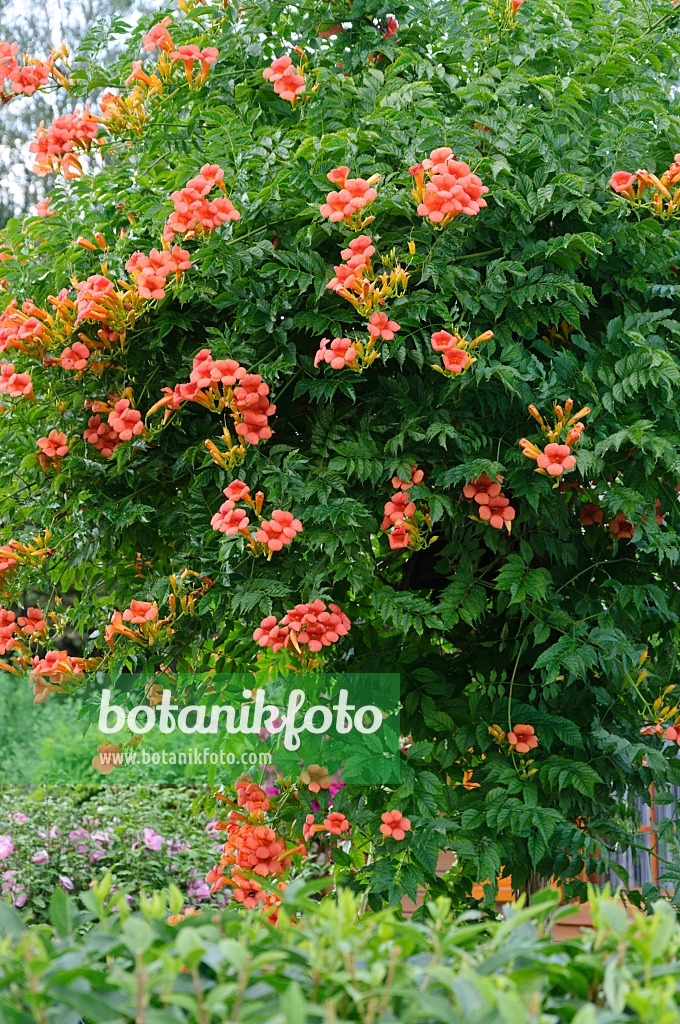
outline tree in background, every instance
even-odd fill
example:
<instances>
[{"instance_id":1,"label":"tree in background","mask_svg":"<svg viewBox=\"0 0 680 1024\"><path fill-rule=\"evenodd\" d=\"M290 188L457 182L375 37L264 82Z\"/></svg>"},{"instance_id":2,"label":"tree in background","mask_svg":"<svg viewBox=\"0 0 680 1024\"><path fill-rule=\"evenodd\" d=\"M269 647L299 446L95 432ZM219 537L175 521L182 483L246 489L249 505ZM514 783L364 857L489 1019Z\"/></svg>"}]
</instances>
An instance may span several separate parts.
<instances>
[{"instance_id":1,"label":"tree in background","mask_svg":"<svg viewBox=\"0 0 680 1024\"><path fill-rule=\"evenodd\" d=\"M91 65L76 75L69 99L81 103L69 148L54 129L35 140L36 167L52 184L47 215L8 223L0 342L6 359L1 451L5 667L30 674L37 704L78 686L88 668L141 671L240 671L260 680L289 664L359 672L399 671L402 682L404 749L400 787L345 787L333 796L334 834L353 840L333 852L337 879L365 891L371 906L415 895L418 884L462 896L479 880L490 899L502 868L528 890L552 876L569 896L586 896L582 874L607 868L612 848L640 846L632 800L678 780L676 698L678 595L678 233L680 123L676 91L680 12L666 1L604 4L594 0L381 4L197 6L183 0L181 11L129 31L124 55L105 73ZM78 592L67 622L84 637L84 661L51 648L49 631L65 628L58 595L69 588ZM27 585L51 594L47 608L19 609L16 598ZM116 86L89 117L81 102L107 79ZM276 801L265 812L294 840L303 821L278 814ZM457 853L457 870L440 880L434 870L444 847ZM301 799L306 841L323 823ZM239 804L257 817L267 800L239 792Z\"/></svg>"},{"instance_id":2,"label":"tree in background","mask_svg":"<svg viewBox=\"0 0 680 1024\"><path fill-rule=\"evenodd\" d=\"M66 42L77 66L81 59L105 66L120 49L120 39L126 32L125 17L135 21L153 6L133 0L84 0L77 4L44 0L40 3L6 5L0 12L0 39L17 41L19 50L43 58ZM73 106L65 89L34 95L30 103L19 97L4 107L0 128L0 226L13 216L25 213L45 195L45 184L31 174L25 151L41 119L49 124L56 115L67 112Z\"/></svg>"}]
</instances>

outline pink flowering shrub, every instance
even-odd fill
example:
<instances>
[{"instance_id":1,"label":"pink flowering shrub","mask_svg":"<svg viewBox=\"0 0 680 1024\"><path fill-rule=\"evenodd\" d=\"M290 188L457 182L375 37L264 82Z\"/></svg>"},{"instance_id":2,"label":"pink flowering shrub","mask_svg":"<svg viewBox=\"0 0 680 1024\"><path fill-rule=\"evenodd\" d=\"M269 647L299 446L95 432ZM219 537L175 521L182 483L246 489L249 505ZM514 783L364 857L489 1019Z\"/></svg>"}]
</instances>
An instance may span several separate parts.
<instances>
[{"instance_id":1,"label":"pink flowering shrub","mask_svg":"<svg viewBox=\"0 0 680 1024\"><path fill-rule=\"evenodd\" d=\"M114 790L102 789L82 802L82 787L48 787L45 798L37 803L29 801L20 790L5 788L0 797L0 886L3 896L31 920L44 920L55 885L77 897L90 889L93 876L112 870L111 910L121 896L132 906L139 906L140 896L173 883L180 888L189 906L201 906L210 895L208 886L203 880L205 861L215 849L217 838L205 813L198 818L189 813L193 794L173 793L143 786L118 787ZM180 807L181 829L178 835L177 807ZM212 904L224 905L225 900L217 896Z\"/></svg>"}]
</instances>

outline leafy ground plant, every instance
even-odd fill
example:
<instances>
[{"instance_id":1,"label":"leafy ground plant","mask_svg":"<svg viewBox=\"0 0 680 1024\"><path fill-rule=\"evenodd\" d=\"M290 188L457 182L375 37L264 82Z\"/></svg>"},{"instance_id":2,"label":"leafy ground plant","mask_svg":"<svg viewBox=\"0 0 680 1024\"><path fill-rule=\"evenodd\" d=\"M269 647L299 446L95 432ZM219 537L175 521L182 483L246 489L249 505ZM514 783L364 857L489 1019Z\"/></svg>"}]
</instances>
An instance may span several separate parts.
<instances>
[{"instance_id":1,"label":"leafy ground plant","mask_svg":"<svg viewBox=\"0 0 680 1024\"><path fill-rule=\"evenodd\" d=\"M446 897L430 904L423 924L400 922L392 909L357 919L357 901L347 890L336 903L310 904L302 892L288 894L276 929L264 922L260 914L205 913L171 926L164 920L168 897L157 892L140 913L130 914L123 903L115 917L106 915L109 882L105 879L90 892L83 912L59 889L51 902L52 926L27 927L13 909L0 904L0 1010L11 1023L76 1024L81 1020L119 1024L133 1019L139 1024L214 1024L226 1020L304 1024L308 1021L356 1021L362 1024L443 1024L546 1020L582 1024L676 1021L680 928L670 907L662 900L648 917L635 911L632 921L617 901L591 893L597 929L564 943L550 942L549 919L560 913L555 892L543 892L532 909L513 909L505 922L480 923L473 911L453 920ZM83 919L95 922L82 940L77 935Z\"/></svg>"}]
</instances>

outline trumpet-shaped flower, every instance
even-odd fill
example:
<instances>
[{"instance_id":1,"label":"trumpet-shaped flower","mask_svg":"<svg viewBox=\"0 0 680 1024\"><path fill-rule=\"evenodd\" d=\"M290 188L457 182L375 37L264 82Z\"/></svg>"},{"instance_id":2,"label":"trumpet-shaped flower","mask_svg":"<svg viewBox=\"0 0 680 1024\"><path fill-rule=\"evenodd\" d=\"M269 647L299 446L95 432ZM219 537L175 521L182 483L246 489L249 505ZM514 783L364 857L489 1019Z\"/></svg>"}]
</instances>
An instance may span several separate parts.
<instances>
[{"instance_id":1,"label":"trumpet-shaped flower","mask_svg":"<svg viewBox=\"0 0 680 1024\"><path fill-rule=\"evenodd\" d=\"M385 340L392 340L396 331L400 330L400 325L394 321L389 319L386 313L382 312L375 312L370 316L367 329L370 335L375 338L381 338Z\"/></svg>"},{"instance_id":2,"label":"trumpet-shaped flower","mask_svg":"<svg viewBox=\"0 0 680 1024\"><path fill-rule=\"evenodd\" d=\"M122 613L122 620L134 624L144 624L156 620L158 616L158 607L151 602L132 600L130 607Z\"/></svg>"},{"instance_id":3,"label":"trumpet-shaped flower","mask_svg":"<svg viewBox=\"0 0 680 1024\"><path fill-rule=\"evenodd\" d=\"M624 512L619 511L613 519L608 524L609 531L617 540L628 539L632 539L636 530L636 526L632 524L627 520Z\"/></svg>"},{"instance_id":4,"label":"trumpet-shaped flower","mask_svg":"<svg viewBox=\"0 0 680 1024\"><path fill-rule=\"evenodd\" d=\"M403 815L401 811L397 809L382 813L381 818L380 832L387 838L392 838L398 841L404 840L406 834L411 828L411 821Z\"/></svg>"},{"instance_id":5,"label":"trumpet-shaped flower","mask_svg":"<svg viewBox=\"0 0 680 1024\"><path fill-rule=\"evenodd\" d=\"M258 543L262 543L272 552L281 550L284 545L289 545L298 533L302 531L302 523L293 517L292 513L277 509L273 511L271 521L263 520L260 524L260 529L255 533L254 538Z\"/></svg>"},{"instance_id":6,"label":"trumpet-shaped flower","mask_svg":"<svg viewBox=\"0 0 680 1024\"><path fill-rule=\"evenodd\" d=\"M562 445L554 443L550 443L544 447L543 453L538 456L536 461L539 468L543 469L551 476L559 476L564 472L572 470L576 464L576 459L571 453L570 447L566 444Z\"/></svg>"},{"instance_id":7,"label":"trumpet-shaped flower","mask_svg":"<svg viewBox=\"0 0 680 1024\"><path fill-rule=\"evenodd\" d=\"M330 364L333 369L340 369L355 362L357 355L357 351L349 338L334 338L332 341L328 338L323 338L320 343L320 346L315 356L314 363L315 367L324 361ZM330 348L326 347L330 344Z\"/></svg>"}]
</instances>

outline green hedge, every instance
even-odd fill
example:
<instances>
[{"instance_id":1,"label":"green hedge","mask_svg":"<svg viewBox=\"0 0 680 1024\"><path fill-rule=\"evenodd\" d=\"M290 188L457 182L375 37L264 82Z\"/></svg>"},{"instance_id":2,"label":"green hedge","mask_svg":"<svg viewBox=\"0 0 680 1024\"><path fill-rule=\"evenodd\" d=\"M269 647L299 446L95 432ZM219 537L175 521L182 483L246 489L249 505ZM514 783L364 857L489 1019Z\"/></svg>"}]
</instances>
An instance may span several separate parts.
<instances>
[{"instance_id":1,"label":"green hedge","mask_svg":"<svg viewBox=\"0 0 680 1024\"><path fill-rule=\"evenodd\" d=\"M557 895L547 890L530 909L511 910L508 921L480 921L472 911L453 921L445 898L429 905L429 917L420 925L399 920L393 910L358 917L356 897L343 890L337 902L311 903L303 890L288 891L278 929L263 922L261 914L208 913L168 925L166 898L156 893L140 913L128 913L123 905L112 915L105 910L109 883L107 879L88 894L82 911L59 889L52 900L52 925L26 926L13 908L0 903L0 1020L5 1024L77 1024L81 1021L146 1024L215 1024L230 1021L294 1024L353 1021L375 1024L400 1021L460 1024L558 1024L613 1024L622 1020L669 1024L680 1019L678 998L680 927L669 905L660 901L648 918L635 911L632 921L617 901L590 892L596 930L567 942L552 943L549 924L571 910L557 907Z\"/></svg>"}]
</instances>

